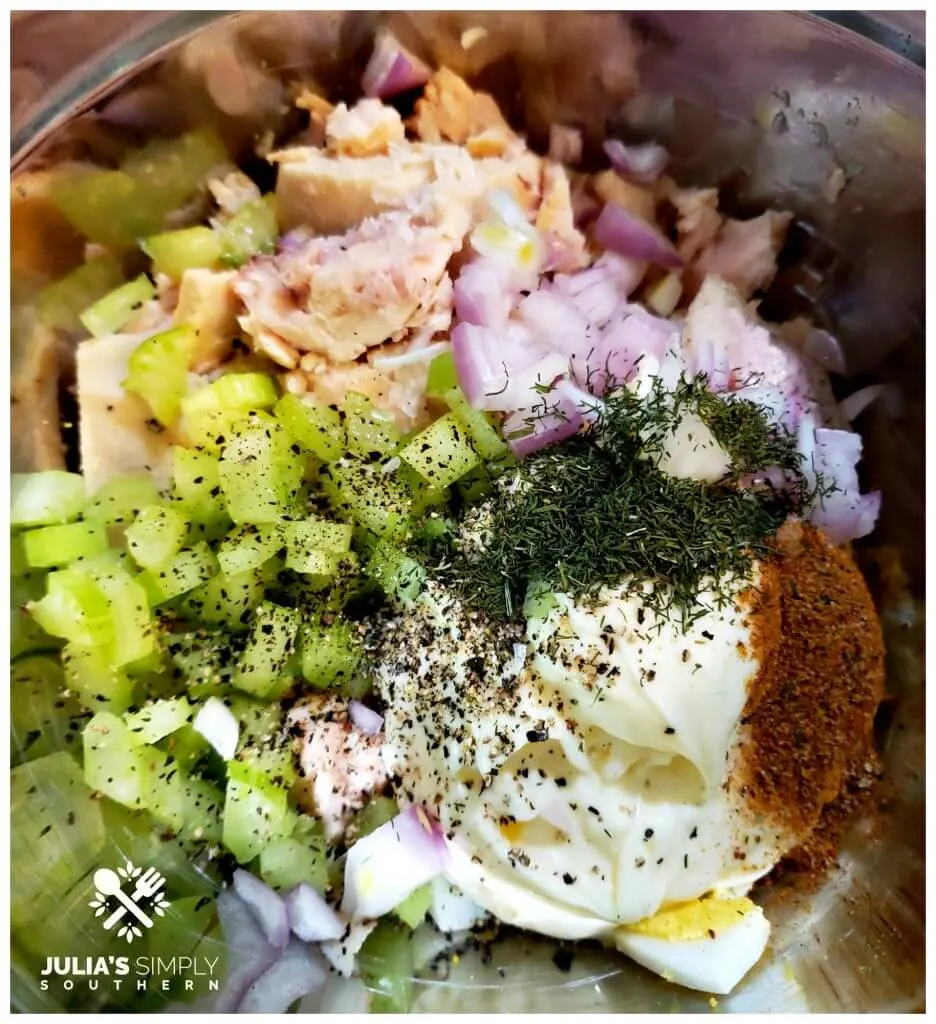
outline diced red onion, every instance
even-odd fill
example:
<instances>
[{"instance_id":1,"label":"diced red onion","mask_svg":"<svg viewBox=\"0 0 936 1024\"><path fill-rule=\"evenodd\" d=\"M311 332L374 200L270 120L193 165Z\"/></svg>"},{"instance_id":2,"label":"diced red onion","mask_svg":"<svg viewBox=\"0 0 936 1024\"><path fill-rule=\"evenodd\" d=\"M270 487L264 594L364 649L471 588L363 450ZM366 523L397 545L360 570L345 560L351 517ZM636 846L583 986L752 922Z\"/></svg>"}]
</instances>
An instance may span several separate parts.
<instances>
[{"instance_id":1,"label":"diced red onion","mask_svg":"<svg viewBox=\"0 0 936 1024\"><path fill-rule=\"evenodd\" d=\"M807 460L808 479L815 481L815 474L821 474L826 484L834 484L834 489L819 496L807 515L808 520L821 529L834 544L842 544L867 535L872 531L880 511L881 493L860 494L857 465L861 458L862 442L860 435L853 432L826 428L812 429L812 417L806 414L801 425L799 445L801 452Z\"/></svg>"},{"instance_id":2,"label":"diced red onion","mask_svg":"<svg viewBox=\"0 0 936 1024\"><path fill-rule=\"evenodd\" d=\"M842 375L846 373L846 363L844 353L840 343L835 337L828 332L814 327L806 335L802 348L803 355L822 366L830 372Z\"/></svg>"},{"instance_id":3,"label":"diced red onion","mask_svg":"<svg viewBox=\"0 0 936 1024\"><path fill-rule=\"evenodd\" d=\"M651 184L659 178L668 163L669 156L667 150L661 145L654 143L635 145L628 145L617 139L607 139L602 146L616 173L626 180L643 185Z\"/></svg>"},{"instance_id":4,"label":"diced red onion","mask_svg":"<svg viewBox=\"0 0 936 1024\"><path fill-rule=\"evenodd\" d=\"M237 718L226 704L218 698L213 696L208 698L199 710L192 723L192 728L202 736L225 761L231 760L236 752L240 727Z\"/></svg>"},{"instance_id":5,"label":"diced red onion","mask_svg":"<svg viewBox=\"0 0 936 1024\"><path fill-rule=\"evenodd\" d=\"M519 318L529 327L535 341L554 351L560 352L569 359L587 352L591 346L589 321L585 315L572 301L553 290L539 289L523 299L518 308Z\"/></svg>"},{"instance_id":6,"label":"diced red onion","mask_svg":"<svg viewBox=\"0 0 936 1024\"><path fill-rule=\"evenodd\" d=\"M312 886L305 882L301 882L287 894L284 900L291 929L296 936L306 942L316 942L339 938L345 929L345 925L334 910Z\"/></svg>"},{"instance_id":7,"label":"diced red onion","mask_svg":"<svg viewBox=\"0 0 936 1024\"><path fill-rule=\"evenodd\" d=\"M846 397L839 405L839 411L845 422L851 423L870 405L885 393L885 385L877 384L863 388Z\"/></svg>"},{"instance_id":8,"label":"diced red onion","mask_svg":"<svg viewBox=\"0 0 936 1024\"><path fill-rule=\"evenodd\" d=\"M235 892L250 908L256 916L268 941L274 948L283 949L289 940L290 928L286 906L282 898L270 887L250 872L239 868L233 874L233 884Z\"/></svg>"},{"instance_id":9,"label":"diced red onion","mask_svg":"<svg viewBox=\"0 0 936 1024\"><path fill-rule=\"evenodd\" d=\"M549 385L568 368L564 357L535 344L528 329L523 324L510 322L499 332L478 325L459 323L451 333L453 356L459 383L470 403L476 408L494 411L509 411L528 406L535 395L535 387Z\"/></svg>"},{"instance_id":10,"label":"diced red onion","mask_svg":"<svg viewBox=\"0 0 936 1024\"><path fill-rule=\"evenodd\" d=\"M610 321L618 309L627 303L628 296L635 290L646 272L647 266L645 262L628 259L607 251L588 269L570 275L556 275L552 286L553 290L570 299L594 326L600 327Z\"/></svg>"},{"instance_id":11,"label":"diced red onion","mask_svg":"<svg viewBox=\"0 0 936 1024\"><path fill-rule=\"evenodd\" d=\"M346 858L342 912L353 919L376 919L393 909L416 889L444 871L449 858L444 835L438 825L421 806L413 805L371 833L361 838L351 847Z\"/></svg>"},{"instance_id":12,"label":"diced red onion","mask_svg":"<svg viewBox=\"0 0 936 1024\"><path fill-rule=\"evenodd\" d=\"M550 159L564 165L575 165L581 160L583 148L582 132L578 129L560 124L550 124L548 155Z\"/></svg>"},{"instance_id":13,"label":"diced red onion","mask_svg":"<svg viewBox=\"0 0 936 1024\"><path fill-rule=\"evenodd\" d=\"M626 257L649 262L670 268L682 267L685 263L670 241L653 225L613 202L608 202L591 228L591 235L596 242L605 248Z\"/></svg>"},{"instance_id":14,"label":"diced red onion","mask_svg":"<svg viewBox=\"0 0 936 1024\"><path fill-rule=\"evenodd\" d=\"M366 921L352 921L340 938L333 940L327 940L321 943L319 948L323 956L337 973L344 977L352 976L356 967L357 955L367 938L376 926L377 922L373 920Z\"/></svg>"},{"instance_id":15,"label":"diced red onion","mask_svg":"<svg viewBox=\"0 0 936 1024\"><path fill-rule=\"evenodd\" d=\"M294 252L302 247L309 241L312 236L308 228L300 227L291 230L285 234L279 239L278 246L278 252Z\"/></svg>"},{"instance_id":16,"label":"diced red onion","mask_svg":"<svg viewBox=\"0 0 936 1024\"><path fill-rule=\"evenodd\" d=\"M717 345L707 336L692 337L692 344L686 348L687 368L692 377L702 372L707 377L709 389L715 393L729 392L732 382L732 373L728 350L721 345Z\"/></svg>"},{"instance_id":17,"label":"diced red onion","mask_svg":"<svg viewBox=\"0 0 936 1024\"><path fill-rule=\"evenodd\" d=\"M285 1013L293 1003L319 989L323 986L327 976L325 968L309 947L294 938L279 958L259 977L250 985L237 1009L238 1013Z\"/></svg>"},{"instance_id":18,"label":"diced red onion","mask_svg":"<svg viewBox=\"0 0 936 1024\"><path fill-rule=\"evenodd\" d=\"M351 700L349 704L349 713L351 720L358 729L366 735L371 736L377 735L383 729L384 721L382 716L358 700Z\"/></svg>"},{"instance_id":19,"label":"diced red onion","mask_svg":"<svg viewBox=\"0 0 936 1024\"><path fill-rule=\"evenodd\" d=\"M479 258L464 266L453 285L453 299L456 318L466 323L490 327L500 327L506 322L513 305L512 289L508 285L504 271L494 260Z\"/></svg>"},{"instance_id":20,"label":"diced red onion","mask_svg":"<svg viewBox=\"0 0 936 1024\"><path fill-rule=\"evenodd\" d=\"M216 904L225 942L229 955L226 974L215 1005L216 1012L233 1012L238 1008L247 990L279 957L281 950L274 947L269 943L252 910L233 890L227 890L219 894Z\"/></svg>"},{"instance_id":21,"label":"diced red onion","mask_svg":"<svg viewBox=\"0 0 936 1024\"><path fill-rule=\"evenodd\" d=\"M582 416L585 422L595 422L600 418L606 407L600 398L580 388L569 379L563 379L555 384L555 391L562 395L575 406Z\"/></svg>"},{"instance_id":22,"label":"diced red onion","mask_svg":"<svg viewBox=\"0 0 936 1024\"><path fill-rule=\"evenodd\" d=\"M540 406L515 412L504 422L503 432L513 453L519 458L525 457L545 447L562 442L574 436L584 424L584 418L574 403L561 394L553 391L543 397ZM511 438L512 433L520 435Z\"/></svg>"},{"instance_id":23,"label":"diced red onion","mask_svg":"<svg viewBox=\"0 0 936 1024\"><path fill-rule=\"evenodd\" d=\"M624 306L619 317L606 326L597 343L584 361L576 359L573 363L576 378L581 385L594 394L601 395L612 387L626 383L637 369L639 364L649 356L661 361L677 329L670 321L655 317L637 304Z\"/></svg>"},{"instance_id":24,"label":"diced red onion","mask_svg":"<svg viewBox=\"0 0 936 1024\"><path fill-rule=\"evenodd\" d=\"M423 85L428 81L431 75L430 69L424 63L403 47L389 31L383 31L378 35L374 49L362 79L362 90L366 96L384 99Z\"/></svg>"}]
</instances>

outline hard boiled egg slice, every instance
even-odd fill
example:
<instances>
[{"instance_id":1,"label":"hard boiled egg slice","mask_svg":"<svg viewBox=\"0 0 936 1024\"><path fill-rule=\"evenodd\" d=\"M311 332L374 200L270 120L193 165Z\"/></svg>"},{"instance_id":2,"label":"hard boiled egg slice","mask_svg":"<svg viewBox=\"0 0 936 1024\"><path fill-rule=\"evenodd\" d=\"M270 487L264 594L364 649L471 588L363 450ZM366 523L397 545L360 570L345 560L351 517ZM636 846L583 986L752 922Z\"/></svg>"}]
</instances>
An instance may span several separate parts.
<instances>
[{"instance_id":1,"label":"hard boiled egg slice","mask_svg":"<svg viewBox=\"0 0 936 1024\"><path fill-rule=\"evenodd\" d=\"M694 989L717 994L728 994L760 958L765 948L770 932L770 926L761 909L747 898L730 899L708 897L673 906L639 922L618 930L615 934L615 943L618 949L645 967L669 981Z\"/></svg>"}]
</instances>

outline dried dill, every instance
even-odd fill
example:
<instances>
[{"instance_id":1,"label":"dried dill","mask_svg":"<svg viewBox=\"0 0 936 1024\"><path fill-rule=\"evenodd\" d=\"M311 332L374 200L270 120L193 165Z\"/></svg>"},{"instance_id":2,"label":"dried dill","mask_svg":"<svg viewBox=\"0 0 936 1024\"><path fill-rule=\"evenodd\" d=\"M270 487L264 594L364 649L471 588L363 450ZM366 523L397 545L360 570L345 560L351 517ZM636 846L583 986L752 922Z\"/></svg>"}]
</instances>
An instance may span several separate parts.
<instances>
[{"instance_id":1,"label":"dried dill","mask_svg":"<svg viewBox=\"0 0 936 1024\"><path fill-rule=\"evenodd\" d=\"M767 410L751 401L709 393L702 378L683 379L671 391L655 380L643 396L622 388L606 398L592 428L561 445L535 453L501 478L493 494L464 514L459 534L435 545L431 553L436 572L458 590L471 605L494 616L510 618L521 610L530 585L582 596L624 581L633 592L654 585L644 600L658 612L675 611L685 626L704 611L696 599L702 586L714 586L716 605L728 601L731 592L720 580L749 576L754 559L770 553L769 539L790 513L801 511L813 497L803 474L795 438L771 421ZM732 459L729 473L715 485L664 475L653 460L667 437L687 411L698 415ZM738 488L739 477L768 467L782 471L789 483L783 490Z\"/></svg>"}]
</instances>

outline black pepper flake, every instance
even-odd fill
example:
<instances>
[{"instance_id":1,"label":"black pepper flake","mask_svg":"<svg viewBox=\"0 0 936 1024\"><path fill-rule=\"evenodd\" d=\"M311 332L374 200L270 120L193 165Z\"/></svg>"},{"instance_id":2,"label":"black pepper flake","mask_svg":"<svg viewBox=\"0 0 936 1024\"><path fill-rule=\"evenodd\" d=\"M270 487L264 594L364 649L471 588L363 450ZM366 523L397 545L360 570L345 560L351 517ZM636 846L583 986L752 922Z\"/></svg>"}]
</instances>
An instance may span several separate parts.
<instances>
[{"instance_id":1,"label":"black pepper flake","mask_svg":"<svg viewBox=\"0 0 936 1024\"><path fill-rule=\"evenodd\" d=\"M566 871L562 876L563 883L567 885L571 885L575 883L576 877Z\"/></svg>"},{"instance_id":2,"label":"black pepper flake","mask_svg":"<svg viewBox=\"0 0 936 1024\"><path fill-rule=\"evenodd\" d=\"M697 838L698 834L698 828L694 826L689 836L690 839L694 839Z\"/></svg>"},{"instance_id":3,"label":"black pepper flake","mask_svg":"<svg viewBox=\"0 0 936 1024\"><path fill-rule=\"evenodd\" d=\"M672 735L676 733L676 729L670 726L665 728L664 733L668 735Z\"/></svg>"},{"instance_id":4,"label":"black pepper flake","mask_svg":"<svg viewBox=\"0 0 936 1024\"><path fill-rule=\"evenodd\" d=\"M532 729L527 731L526 735L527 741L532 743L548 741L548 729Z\"/></svg>"},{"instance_id":5,"label":"black pepper flake","mask_svg":"<svg viewBox=\"0 0 936 1024\"><path fill-rule=\"evenodd\" d=\"M571 970L572 965L574 961L574 953L571 947L561 946L555 953L552 959L556 967L562 972L567 973Z\"/></svg>"},{"instance_id":6,"label":"black pepper flake","mask_svg":"<svg viewBox=\"0 0 936 1024\"><path fill-rule=\"evenodd\" d=\"M649 840L654 834L654 830L651 828L646 828L644 834L644 839Z\"/></svg>"}]
</instances>

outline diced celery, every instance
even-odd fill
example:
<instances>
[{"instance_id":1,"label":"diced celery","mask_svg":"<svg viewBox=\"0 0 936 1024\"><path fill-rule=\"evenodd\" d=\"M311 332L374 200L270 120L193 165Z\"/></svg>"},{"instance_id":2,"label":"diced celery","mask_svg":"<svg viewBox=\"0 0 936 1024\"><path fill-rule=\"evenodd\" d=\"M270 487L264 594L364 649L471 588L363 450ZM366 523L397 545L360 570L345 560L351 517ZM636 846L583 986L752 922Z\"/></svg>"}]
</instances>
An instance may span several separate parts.
<instances>
[{"instance_id":1,"label":"diced celery","mask_svg":"<svg viewBox=\"0 0 936 1024\"><path fill-rule=\"evenodd\" d=\"M380 536L401 541L411 526L410 511L412 503L406 488L387 474L382 474L378 467L358 460L342 459L323 468L320 477L320 484L334 510L343 518L350 519Z\"/></svg>"},{"instance_id":2,"label":"diced celery","mask_svg":"<svg viewBox=\"0 0 936 1024\"><path fill-rule=\"evenodd\" d=\"M142 474L115 477L98 490L84 511L83 518L108 525L121 524L133 520L139 511L149 505L158 504L160 500L159 489L149 476Z\"/></svg>"},{"instance_id":3,"label":"diced celery","mask_svg":"<svg viewBox=\"0 0 936 1024\"><path fill-rule=\"evenodd\" d=\"M63 647L62 660L66 683L82 705L92 711L107 710L117 714L124 711L132 704L134 687L132 680L120 669L112 664L105 649L98 647L89 647L71 643Z\"/></svg>"},{"instance_id":4,"label":"diced celery","mask_svg":"<svg viewBox=\"0 0 936 1024\"><path fill-rule=\"evenodd\" d=\"M415 890L401 903L392 912L412 930L424 921L432 901L432 885L426 884Z\"/></svg>"},{"instance_id":5,"label":"diced celery","mask_svg":"<svg viewBox=\"0 0 936 1024\"><path fill-rule=\"evenodd\" d=\"M165 963L170 956L191 956L212 925L215 913L214 900L196 895L180 898L174 898L159 921L159 927L151 929L146 933L147 947L146 951L151 963L156 963L155 957L162 956ZM215 964L211 975L223 977ZM199 980L208 981L203 978L193 980L197 986ZM199 994L206 994L207 986ZM185 999L185 991L179 994ZM201 960L193 962L205 963Z\"/></svg>"},{"instance_id":6,"label":"diced celery","mask_svg":"<svg viewBox=\"0 0 936 1024\"><path fill-rule=\"evenodd\" d=\"M288 835L291 830L286 789L275 785L266 775L241 762L233 761L228 763L228 777L224 805L222 843L241 864L249 862L274 840Z\"/></svg>"},{"instance_id":7,"label":"diced celery","mask_svg":"<svg viewBox=\"0 0 936 1024\"><path fill-rule=\"evenodd\" d=\"M14 535L10 537L10 575L14 578L27 575L31 570L27 558L22 535Z\"/></svg>"},{"instance_id":8,"label":"diced celery","mask_svg":"<svg viewBox=\"0 0 936 1024\"><path fill-rule=\"evenodd\" d=\"M238 760L268 775L276 784L291 787L299 778L293 754L288 744L275 745L246 745L236 754Z\"/></svg>"},{"instance_id":9,"label":"diced celery","mask_svg":"<svg viewBox=\"0 0 936 1024\"><path fill-rule=\"evenodd\" d=\"M402 435L395 425L392 416L387 412L376 407L366 396L351 391L345 398L343 404L349 449L365 458L383 457L391 455L402 443Z\"/></svg>"},{"instance_id":10,"label":"diced celery","mask_svg":"<svg viewBox=\"0 0 936 1024\"><path fill-rule=\"evenodd\" d=\"M56 282L44 288L37 298L37 310L40 321L48 327L77 333L81 328L79 314L122 283L124 276L120 261L114 255L106 254L81 265Z\"/></svg>"},{"instance_id":11,"label":"diced celery","mask_svg":"<svg viewBox=\"0 0 936 1024\"><path fill-rule=\"evenodd\" d=\"M288 890L302 882L306 882L323 895L328 883L326 850L324 837L307 836L300 839L294 836L286 836L274 840L265 846L260 852L260 873L264 881L276 890Z\"/></svg>"},{"instance_id":12,"label":"diced celery","mask_svg":"<svg viewBox=\"0 0 936 1024\"><path fill-rule=\"evenodd\" d=\"M265 601L257 611L251 635L232 678L233 686L259 697L266 697L275 692L282 683L295 647L299 624L299 612L294 609L286 608Z\"/></svg>"},{"instance_id":13,"label":"diced celery","mask_svg":"<svg viewBox=\"0 0 936 1024\"><path fill-rule=\"evenodd\" d=\"M162 570L145 570L136 578L144 590L151 606L159 605L191 590L215 576L217 566L215 557L206 543L202 542L190 548L181 550Z\"/></svg>"},{"instance_id":14,"label":"diced celery","mask_svg":"<svg viewBox=\"0 0 936 1024\"><path fill-rule=\"evenodd\" d=\"M353 674L361 658L360 638L352 624L341 620L328 626L310 625L303 629L300 642L302 673L307 682L319 688L324 688L347 681Z\"/></svg>"},{"instance_id":15,"label":"diced celery","mask_svg":"<svg viewBox=\"0 0 936 1024\"><path fill-rule=\"evenodd\" d=\"M448 391L442 396L456 418L466 429L475 448L482 458L489 461L501 458L509 452L509 447L483 411L476 409L469 403L460 388L456 386Z\"/></svg>"},{"instance_id":16,"label":"diced celery","mask_svg":"<svg viewBox=\"0 0 936 1024\"><path fill-rule=\"evenodd\" d=\"M413 948L408 931L385 916L365 941L359 954L358 962L363 980L372 993L368 1012L407 1013L411 1005L414 969Z\"/></svg>"},{"instance_id":17,"label":"diced celery","mask_svg":"<svg viewBox=\"0 0 936 1024\"><path fill-rule=\"evenodd\" d=\"M147 569L158 570L166 566L181 549L189 529L189 523L182 511L167 505L150 505L140 510L134 521L124 532L130 553L139 565Z\"/></svg>"},{"instance_id":18,"label":"diced celery","mask_svg":"<svg viewBox=\"0 0 936 1024\"><path fill-rule=\"evenodd\" d=\"M218 562L222 572L226 575L231 576L258 568L278 551L284 545L279 526L271 526L247 524L231 531L221 543L217 551Z\"/></svg>"},{"instance_id":19,"label":"diced celery","mask_svg":"<svg viewBox=\"0 0 936 1024\"><path fill-rule=\"evenodd\" d=\"M385 593L404 601L414 599L422 588L426 573L422 566L403 551L384 541L380 541L375 546L364 567L365 574L379 584Z\"/></svg>"},{"instance_id":20,"label":"diced celery","mask_svg":"<svg viewBox=\"0 0 936 1024\"><path fill-rule=\"evenodd\" d=\"M28 564L34 568L46 568L65 565L77 559L87 558L107 550L108 542L105 530L102 524L81 521L74 523L44 527L28 531L22 537L23 548Z\"/></svg>"},{"instance_id":21,"label":"diced celery","mask_svg":"<svg viewBox=\"0 0 936 1024\"><path fill-rule=\"evenodd\" d=\"M341 556L350 550L352 528L349 524L331 522L314 518L307 520L283 523L282 534L286 549L286 567L300 573L335 575Z\"/></svg>"},{"instance_id":22,"label":"diced celery","mask_svg":"<svg viewBox=\"0 0 936 1024\"><path fill-rule=\"evenodd\" d=\"M262 569L258 568L230 575L219 574L187 594L182 604L183 614L205 623L225 626L232 631L242 630L249 624L254 609L262 602L265 588L265 579Z\"/></svg>"},{"instance_id":23,"label":"diced celery","mask_svg":"<svg viewBox=\"0 0 936 1024\"><path fill-rule=\"evenodd\" d=\"M105 245L128 246L163 229L167 215L182 206L211 170L226 161L226 151L220 140L212 132L199 130L174 139L157 139L129 157L119 170L80 170L63 176L53 185L51 200L70 222L89 240Z\"/></svg>"},{"instance_id":24,"label":"diced celery","mask_svg":"<svg viewBox=\"0 0 936 1024\"><path fill-rule=\"evenodd\" d=\"M42 931L46 921L61 913L62 899L96 864L106 840L100 802L85 785L80 767L68 753L60 752L21 765L10 772L10 804L11 874L10 911L12 927L19 929L34 927Z\"/></svg>"},{"instance_id":25,"label":"diced celery","mask_svg":"<svg viewBox=\"0 0 936 1024\"><path fill-rule=\"evenodd\" d=\"M30 604L29 611L42 628L50 634L84 645L106 644L113 639L113 623L110 602L92 575L83 567L73 566L67 569L50 572L47 577L47 591L43 598Z\"/></svg>"},{"instance_id":26,"label":"diced celery","mask_svg":"<svg viewBox=\"0 0 936 1024\"><path fill-rule=\"evenodd\" d=\"M523 607L523 614L526 619L545 619L550 611L559 605L555 595L547 585L533 581L528 586Z\"/></svg>"},{"instance_id":27,"label":"diced celery","mask_svg":"<svg viewBox=\"0 0 936 1024\"><path fill-rule=\"evenodd\" d=\"M337 459L346 451L347 443L345 428L338 411L310 397L301 397L285 393L274 406L274 413L291 435L306 451L327 462Z\"/></svg>"},{"instance_id":28,"label":"diced celery","mask_svg":"<svg viewBox=\"0 0 936 1024\"><path fill-rule=\"evenodd\" d=\"M82 312L79 317L82 324L94 338L98 338L118 333L144 303L155 297L155 290L147 275L140 275L133 280L122 285L98 300Z\"/></svg>"},{"instance_id":29,"label":"diced celery","mask_svg":"<svg viewBox=\"0 0 936 1024\"><path fill-rule=\"evenodd\" d=\"M84 779L90 788L128 807L146 807L150 793L158 751L147 747L127 726L121 719L109 712L100 711L88 722L83 732L84 760Z\"/></svg>"},{"instance_id":30,"label":"diced celery","mask_svg":"<svg viewBox=\"0 0 936 1024\"><path fill-rule=\"evenodd\" d=\"M52 636L43 629L28 610L30 602L40 599L46 590L45 573L32 573L24 576L14 576L11 581L10 602L10 660L16 659L27 653L54 652L62 643L61 639Z\"/></svg>"},{"instance_id":31,"label":"diced celery","mask_svg":"<svg viewBox=\"0 0 936 1024\"><path fill-rule=\"evenodd\" d=\"M184 696L170 699L158 700L135 712L126 714L123 719L130 731L143 743L154 743L174 732L191 719L194 709Z\"/></svg>"},{"instance_id":32,"label":"diced celery","mask_svg":"<svg viewBox=\"0 0 936 1024\"><path fill-rule=\"evenodd\" d=\"M221 264L230 267L239 267L253 256L272 253L275 249L278 232L276 201L275 195L271 194L247 202L218 229L221 243Z\"/></svg>"},{"instance_id":33,"label":"diced celery","mask_svg":"<svg viewBox=\"0 0 936 1024\"><path fill-rule=\"evenodd\" d=\"M394 798L379 796L371 799L358 813L354 819L354 831L359 839L369 834L396 816L398 808Z\"/></svg>"},{"instance_id":34,"label":"diced celery","mask_svg":"<svg viewBox=\"0 0 936 1024\"><path fill-rule=\"evenodd\" d=\"M221 817L224 804L224 796L218 788L204 779L187 775L179 769L176 759L158 751L153 754L154 764L151 787L147 805L154 818L186 838L214 843L220 842L222 835L222 824Z\"/></svg>"},{"instance_id":35,"label":"diced celery","mask_svg":"<svg viewBox=\"0 0 936 1024\"><path fill-rule=\"evenodd\" d=\"M221 243L217 233L207 226L195 226L151 236L140 243L141 250L152 259L154 271L162 273L174 280L178 281L187 269L210 268L218 263L221 253Z\"/></svg>"},{"instance_id":36,"label":"diced celery","mask_svg":"<svg viewBox=\"0 0 936 1024\"><path fill-rule=\"evenodd\" d=\"M467 435L467 431L453 414L449 413L435 421L411 440L399 453L399 457L424 477L435 487L447 487L478 465L480 460Z\"/></svg>"},{"instance_id":37,"label":"diced celery","mask_svg":"<svg viewBox=\"0 0 936 1024\"><path fill-rule=\"evenodd\" d=\"M183 399L181 407L184 416L188 419L209 413L220 412L248 411L273 407L277 399L276 387L268 374L251 372L227 374L210 383L191 392Z\"/></svg>"},{"instance_id":38,"label":"diced celery","mask_svg":"<svg viewBox=\"0 0 936 1024\"><path fill-rule=\"evenodd\" d=\"M248 425L234 432L224 447L219 467L221 487L226 500L229 514L235 523L272 523L278 521L295 509L303 477L305 460L292 451L290 439L286 430L274 421L270 426L262 423Z\"/></svg>"},{"instance_id":39,"label":"diced celery","mask_svg":"<svg viewBox=\"0 0 936 1024\"><path fill-rule=\"evenodd\" d=\"M41 526L65 523L76 518L81 512L87 500L85 481L80 475L57 470L23 474L13 473L11 480L11 527Z\"/></svg>"},{"instance_id":40,"label":"diced celery","mask_svg":"<svg viewBox=\"0 0 936 1024\"><path fill-rule=\"evenodd\" d=\"M429 366L425 391L426 395L433 397L443 397L459 384L453 356L451 351L446 351L434 357Z\"/></svg>"},{"instance_id":41,"label":"diced celery","mask_svg":"<svg viewBox=\"0 0 936 1024\"><path fill-rule=\"evenodd\" d=\"M166 748L169 754L174 758L174 762L182 772L189 772L197 766L206 756L212 754L213 750L207 740L192 727L190 722L181 727L168 737L166 743Z\"/></svg>"},{"instance_id":42,"label":"diced celery","mask_svg":"<svg viewBox=\"0 0 936 1024\"><path fill-rule=\"evenodd\" d=\"M65 681L60 662L52 657L37 655L21 659L11 667L10 684L10 732L12 756L15 762L32 760L69 748L80 733L81 722L85 714L73 696L65 697Z\"/></svg>"},{"instance_id":43,"label":"diced celery","mask_svg":"<svg viewBox=\"0 0 936 1024\"><path fill-rule=\"evenodd\" d=\"M113 634L108 644L108 656L114 665L121 666L135 664L148 657L155 650L155 640L146 591L120 563L107 564L104 559L99 567L88 565L99 587L109 601Z\"/></svg>"},{"instance_id":44,"label":"diced celery","mask_svg":"<svg viewBox=\"0 0 936 1024\"><path fill-rule=\"evenodd\" d=\"M433 486L414 469L405 462L401 462L394 473L396 480L405 485L410 502L413 516L417 516L429 509L447 505L450 494L449 488L442 488Z\"/></svg>"},{"instance_id":45,"label":"diced celery","mask_svg":"<svg viewBox=\"0 0 936 1024\"><path fill-rule=\"evenodd\" d=\"M195 332L190 326L175 327L146 339L131 353L128 364L129 373L123 384L125 390L138 394L149 406L157 420L165 427L172 427L178 417L182 397L186 394L188 383L188 366L195 342Z\"/></svg>"},{"instance_id":46,"label":"diced celery","mask_svg":"<svg viewBox=\"0 0 936 1024\"><path fill-rule=\"evenodd\" d=\"M218 523L228 519L223 495L221 491L218 459L213 453L197 451L178 446L173 449L173 497L179 501L189 517L199 523Z\"/></svg>"}]
</instances>

